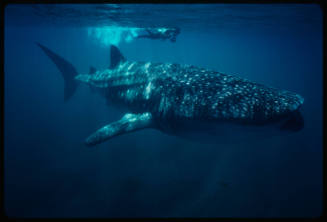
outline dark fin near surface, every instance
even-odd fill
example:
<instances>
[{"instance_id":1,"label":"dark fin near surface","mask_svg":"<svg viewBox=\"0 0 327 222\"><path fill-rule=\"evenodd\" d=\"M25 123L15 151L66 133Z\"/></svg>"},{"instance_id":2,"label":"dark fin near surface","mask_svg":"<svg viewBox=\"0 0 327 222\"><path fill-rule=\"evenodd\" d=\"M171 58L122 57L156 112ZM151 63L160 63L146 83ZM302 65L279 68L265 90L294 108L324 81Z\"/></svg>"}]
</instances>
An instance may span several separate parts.
<instances>
[{"instance_id":1,"label":"dark fin near surface","mask_svg":"<svg viewBox=\"0 0 327 222\"><path fill-rule=\"evenodd\" d=\"M77 72L73 65L67 61L66 60L39 43L36 43L43 51L55 64L62 74L63 77L65 82L63 83L65 84L64 89L64 101L66 101L70 98L71 98L74 93L75 92L78 85L78 83L74 78L77 74Z\"/></svg>"},{"instance_id":2,"label":"dark fin near surface","mask_svg":"<svg viewBox=\"0 0 327 222\"><path fill-rule=\"evenodd\" d=\"M281 127L280 129L283 130L295 131L296 132L301 130L304 126L304 120L299 110L296 111L290 114L290 116Z\"/></svg>"},{"instance_id":3,"label":"dark fin near surface","mask_svg":"<svg viewBox=\"0 0 327 222\"><path fill-rule=\"evenodd\" d=\"M90 66L89 74L93 74L97 71L96 68L95 68L92 66Z\"/></svg>"},{"instance_id":4,"label":"dark fin near surface","mask_svg":"<svg viewBox=\"0 0 327 222\"><path fill-rule=\"evenodd\" d=\"M113 45L111 45L111 63L109 68L112 69L113 69L121 62L126 61L126 60L117 47Z\"/></svg>"}]
</instances>

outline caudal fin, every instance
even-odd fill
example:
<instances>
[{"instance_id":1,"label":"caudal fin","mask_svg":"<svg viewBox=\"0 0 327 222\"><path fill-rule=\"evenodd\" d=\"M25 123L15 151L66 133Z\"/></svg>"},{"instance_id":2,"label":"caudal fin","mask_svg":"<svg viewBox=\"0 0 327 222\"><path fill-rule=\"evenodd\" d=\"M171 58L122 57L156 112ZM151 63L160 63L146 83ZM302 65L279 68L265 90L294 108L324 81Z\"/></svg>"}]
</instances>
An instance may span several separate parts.
<instances>
[{"instance_id":1,"label":"caudal fin","mask_svg":"<svg viewBox=\"0 0 327 222\"><path fill-rule=\"evenodd\" d=\"M60 71L61 72L64 79L64 101L68 101L69 97L70 99L74 93L75 92L78 85L78 80L77 82L74 78L77 74L77 72L73 65L46 47L39 43L36 43L43 51L54 63Z\"/></svg>"}]
</instances>

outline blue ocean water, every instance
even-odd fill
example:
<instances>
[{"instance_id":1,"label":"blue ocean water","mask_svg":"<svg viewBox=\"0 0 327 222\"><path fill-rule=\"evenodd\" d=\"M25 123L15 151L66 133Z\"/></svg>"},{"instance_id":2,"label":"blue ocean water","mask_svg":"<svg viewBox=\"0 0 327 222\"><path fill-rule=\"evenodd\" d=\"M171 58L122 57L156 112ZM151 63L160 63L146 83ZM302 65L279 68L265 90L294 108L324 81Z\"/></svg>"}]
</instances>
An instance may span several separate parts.
<instances>
[{"instance_id":1,"label":"blue ocean water","mask_svg":"<svg viewBox=\"0 0 327 222\"><path fill-rule=\"evenodd\" d=\"M4 47L4 106L5 213L10 217L98 217L102 218L113 217L318 217L322 210L322 14L318 4L270 4L162 5L133 4L121 5L31 5L9 5L5 8ZM108 106L103 97L90 91L86 85L80 85L76 93L68 102L64 102L64 81L58 70L34 42L40 42L71 62L79 73L88 73L90 65L102 70L110 65L110 44L116 44L128 60L190 64L246 78L266 85L299 93L305 99L301 111L306 125L300 132L274 137L269 136L255 140L226 145L216 144L201 144L164 134L151 128L116 137L93 148L85 147L83 140L97 129L120 118L124 113L116 107ZM133 30L148 27L178 27L182 30L174 43L168 40L134 39Z\"/></svg>"}]
</instances>

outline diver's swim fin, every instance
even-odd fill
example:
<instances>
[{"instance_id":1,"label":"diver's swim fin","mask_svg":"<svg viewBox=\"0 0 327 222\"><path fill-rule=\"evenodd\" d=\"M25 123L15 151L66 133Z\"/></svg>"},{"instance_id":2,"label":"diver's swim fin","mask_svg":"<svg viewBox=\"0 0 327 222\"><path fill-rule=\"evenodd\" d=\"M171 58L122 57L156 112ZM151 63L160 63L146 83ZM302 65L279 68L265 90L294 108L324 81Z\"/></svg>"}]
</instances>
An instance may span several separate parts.
<instances>
[{"instance_id":1,"label":"diver's swim fin","mask_svg":"<svg viewBox=\"0 0 327 222\"><path fill-rule=\"evenodd\" d=\"M65 84L64 89L64 101L67 101L74 93L75 92L78 85L78 80L77 82L74 78L77 74L77 72L73 65L46 47L39 43L36 43L43 51L54 63L60 71L62 74L65 82L63 83Z\"/></svg>"},{"instance_id":2,"label":"diver's swim fin","mask_svg":"<svg viewBox=\"0 0 327 222\"><path fill-rule=\"evenodd\" d=\"M148 113L136 114L132 114L128 113L124 115L121 119L115 122L109 124L101 128L91 135L85 140L85 144L88 146L93 146L97 144L101 143L115 136L142 129L152 127L153 124L152 117L151 113L146 112Z\"/></svg>"}]
</instances>

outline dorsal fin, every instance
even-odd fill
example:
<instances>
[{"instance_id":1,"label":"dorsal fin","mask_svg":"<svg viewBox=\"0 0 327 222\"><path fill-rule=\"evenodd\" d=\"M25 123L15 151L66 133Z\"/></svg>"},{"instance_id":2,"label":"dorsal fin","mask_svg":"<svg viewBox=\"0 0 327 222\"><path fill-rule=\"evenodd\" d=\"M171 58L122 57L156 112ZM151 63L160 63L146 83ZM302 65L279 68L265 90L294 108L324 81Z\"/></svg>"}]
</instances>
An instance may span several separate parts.
<instances>
[{"instance_id":1,"label":"dorsal fin","mask_svg":"<svg viewBox=\"0 0 327 222\"><path fill-rule=\"evenodd\" d=\"M111 46L111 63L109 68L112 69L114 69L120 62L125 61L125 58L124 57L116 46L112 45Z\"/></svg>"},{"instance_id":2,"label":"dorsal fin","mask_svg":"<svg viewBox=\"0 0 327 222\"><path fill-rule=\"evenodd\" d=\"M93 74L97 71L96 68L95 68L92 66L90 66L89 74Z\"/></svg>"}]
</instances>

